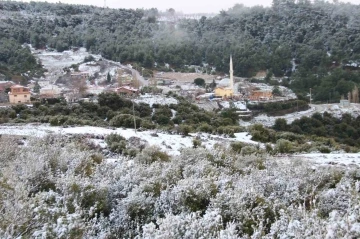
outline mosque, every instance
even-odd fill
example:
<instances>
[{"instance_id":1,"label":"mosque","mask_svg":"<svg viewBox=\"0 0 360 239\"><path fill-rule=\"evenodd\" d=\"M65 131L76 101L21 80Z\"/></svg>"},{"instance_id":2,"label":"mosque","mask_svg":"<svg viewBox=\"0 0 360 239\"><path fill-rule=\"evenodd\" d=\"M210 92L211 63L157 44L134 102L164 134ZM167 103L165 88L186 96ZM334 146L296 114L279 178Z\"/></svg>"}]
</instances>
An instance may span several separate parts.
<instances>
[{"instance_id":1,"label":"mosque","mask_svg":"<svg viewBox=\"0 0 360 239\"><path fill-rule=\"evenodd\" d=\"M215 96L218 97L226 98L230 98L234 96L234 84L233 71L233 67L232 56L230 56L230 79L226 78L221 81L215 89Z\"/></svg>"}]
</instances>

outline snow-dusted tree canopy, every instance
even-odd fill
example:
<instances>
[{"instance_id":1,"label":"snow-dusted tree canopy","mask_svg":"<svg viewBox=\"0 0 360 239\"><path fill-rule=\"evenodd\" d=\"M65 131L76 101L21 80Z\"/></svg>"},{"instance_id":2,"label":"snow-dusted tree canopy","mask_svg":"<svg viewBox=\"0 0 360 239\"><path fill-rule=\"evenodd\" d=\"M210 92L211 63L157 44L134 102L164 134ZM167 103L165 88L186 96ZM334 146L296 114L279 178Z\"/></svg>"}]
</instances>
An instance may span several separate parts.
<instances>
[{"instance_id":1,"label":"snow-dusted tree canopy","mask_svg":"<svg viewBox=\"0 0 360 239\"><path fill-rule=\"evenodd\" d=\"M82 140L56 136L49 136L42 139L27 140L24 144L12 137L1 136L0 144L0 238L7 238L356 238L360 237L360 169L322 166L313 166L300 159L274 158L265 154L242 156L219 146L213 152L201 148L183 150L179 157L167 157L155 147L146 148L134 158L119 157L115 160L105 159Z\"/></svg>"},{"instance_id":2,"label":"snow-dusted tree canopy","mask_svg":"<svg viewBox=\"0 0 360 239\"><path fill-rule=\"evenodd\" d=\"M0 73L9 78L22 78L22 84L28 81L22 74L39 77L42 72L41 65L30 53L29 49L20 47L24 42L36 48L51 48L60 52L77 47L85 47L91 53L101 54L104 58L122 62L134 62L140 67L162 71L174 70L181 72L195 70L187 65L205 66L204 72L213 71L227 73L229 69L229 55L232 54L234 61L234 75L245 77L254 77L258 71L268 71L268 76L289 77L282 85L291 87L295 92L306 94L310 88L314 89L314 101L329 101L329 92L332 91L331 99L336 100L353 89L354 84L360 84L360 6L335 1L281 0L274 0L272 6L266 8L258 6L250 8L238 4L226 11L219 10L220 14L208 18L204 16L197 20L177 16L176 9L170 15L162 13L155 9L114 9L58 3L54 4L43 2L0 1Z\"/></svg>"}]
</instances>

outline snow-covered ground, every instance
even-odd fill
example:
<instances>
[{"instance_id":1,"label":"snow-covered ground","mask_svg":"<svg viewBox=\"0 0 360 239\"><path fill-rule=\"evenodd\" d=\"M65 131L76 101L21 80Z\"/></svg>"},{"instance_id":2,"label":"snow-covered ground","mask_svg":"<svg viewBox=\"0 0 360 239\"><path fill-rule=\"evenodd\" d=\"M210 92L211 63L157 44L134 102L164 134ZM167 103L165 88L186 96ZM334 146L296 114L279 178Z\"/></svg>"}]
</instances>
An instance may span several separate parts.
<instances>
[{"instance_id":1,"label":"snow-covered ground","mask_svg":"<svg viewBox=\"0 0 360 239\"><path fill-rule=\"evenodd\" d=\"M76 51L68 50L70 51L58 52L53 52L41 50L36 50L32 49L32 51L35 55L36 57L40 59L43 66L51 72L61 70L65 67L68 67L74 64L82 63L84 61L85 57L87 57L91 55L97 60L98 60L102 57L99 55L93 55L88 53L85 48L80 48L80 49Z\"/></svg>"},{"instance_id":2,"label":"snow-covered ground","mask_svg":"<svg viewBox=\"0 0 360 239\"><path fill-rule=\"evenodd\" d=\"M296 119L299 119L304 116L310 116L316 112L316 111L315 107L311 107L309 110L297 112L289 114L282 116L267 116L266 114L262 114L257 116L252 119L250 123L246 122L245 124L247 125L252 124L262 124L269 127L274 125L275 121L279 118L283 118L286 119L287 123L291 123L292 122Z\"/></svg>"},{"instance_id":3,"label":"snow-covered ground","mask_svg":"<svg viewBox=\"0 0 360 239\"><path fill-rule=\"evenodd\" d=\"M236 101L232 102L226 101L221 101L220 103L224 108L228 108L233 107L239 110L245 110L243 111L247 110L246 103L242 101Z\"/></svg>"},{"instance_id":4,"label":"snow-covered ground","mask_svg":"<svg viewBox=\"0 0 360 239\"><path fill-rule=\"evenodd\" d=\"M172 104L176 104L178 103L177 99L176 99L172 97L167 97L164 95L156 95L147 94L143 95L140 95L139 98L134 100L137 103L145 103L150 105L151 108L153 104L168 105Z\"/></svg>"},{"instance_id":5,"label":"snow-covered ground","mask_svg":"<svg viewBox=\"0 0 360 239\"><path fill-rule=\"evenodd\" d=\"M108 128L84 126L85 127L70 127L66 128L62 127L52 127L45 124L40 125L30 124L25 125L9 126L0 126L0 134L15 135L26 136L43 137L50 134L71 135L84 135L105 136L114 133L119 134L128 140L131 137L138 137L146 141L151 145L157 146L171 155L179 155L182 148L188 148L193 146L193 138L200 138L203 146L209 149L213 148L214 144L224 142L239 141L252 144L257 144L259 143L251 140L251 136L246 133L236 133L234 138L226 138L221 136L202 133L200 134L191 134L187 138L181 135L161 133L157 133L155 130L147 131L135 132L134 129L126 129L120 128L114 129ZM105 145L103 140L98 139L92 140L101 146Z\"/></svg>"},{"instance_id":6,"label":"snow-covered ground","mask_svg":"<svg viewBox=\"0 0 360 239\"><path fill-rule=\"evenodd\" d=\"M272 117L274 116L268 116L264 114L258 116L253 119L252 119L250 123L246 122L243 123L244 127L246 125L259 123L264 125L266 126L270 126L274 125L276 119L281 118L282 118L286 119L287 123L292 123L295 119L299 119L304 116L308 117L317 112L322 113L327 112L331 114L336 117L341 117L343 113L348 113L355 117L359 116L360 114L360 104L351 103L350 106L346 107L341 106L338 104L327 104L311 105L311 108L309 110L297 112L281 116Z\"/></svg>"},{"instance_id":7,"label":"snow-covered ground","mask_svg":"<svg viewBox=\"0 0 360 239\"><path fill-rule=\"evenodd\" d=\"M203 133L194 133L189 136L185 137L181 135L160 133L155 130L136 132L132 129L115 128L113 129L109 128L85 126L83 127L70 127L66 128L62 127L52 127L46 124L37 125L35 124L25 124L27 125L5 126L0 126L0 135L12 135L36 137L43 137L47 135L88 135L90 141L91 141L102 147L107 146L103 139L96 139L91 136L105 136L114 133L119 134L128 140L131 137L138 137L148 142L149 145L159 147L170 155L180 155L182 148L192 148L194 138L201 139L202 145L208 149L213 149L215 144L219 143L242 142L257 145L260 143L251 140L251 135L246 132L238 133L235 134L235 138L226 138L222 136ZM360 153L332 153L328 154L316 153L311 153L307 154L301 154L286 156L291 159L304 159L317 164L355 166L360 166ZM264 147L261 143L259 147Z\"/></svg>"},{"instance_id":8,"label":"snow-covered ground","mask_svg":"<svg viewBox=\"0 0 360 239\"><path fill-rule=\"evenodd\" d=\"M129 70L131 73L131 75L136 75L136 78L140 81L141 85L147 85L148 83L139 73L130 66L125 66L120 64L120 62L116 62L104 59L103 59L101 55L97 55L91 54L85 50L87 48L80 48L77 50L72 50L61 52L50 51L44 50L36 50L33 48L31 48L32 52L36 58L40 60L44 68L48 70L45 74L45 79L41 79L41 87L45 87L50 84L54 84L58 78L65 74L64 69L65 68L75 64L79 64L79 71L88 73L90 77L97 75L97 78L95 80L95 85L98 86L98 83L105 81L108 73L110 73L111 78L117 77L117 73L120 68ZM98 88L94 90L90 89L88 93L93 93L97 94L105 89L101 88L101 89ZM89 62L84 63L84 58L91 56L95 59L95 61ZM98 60L102 59L102 61Z\"/></svg>"},{"instance_id":9,"label":"snow-covered ground","mask_svg":"<svg viewBox=\"0 0 360 239\"><path fill-rule=\"evenodd\" d=\"M318 153L312 153L308 154L300 154L292 156L290 157L293 158L299 158L304 159L308 161L323 165L324 164L329 165L333 165L354 166L360 166L360 153L332 153L328 154Z\"/></svg>"}]
</instances>

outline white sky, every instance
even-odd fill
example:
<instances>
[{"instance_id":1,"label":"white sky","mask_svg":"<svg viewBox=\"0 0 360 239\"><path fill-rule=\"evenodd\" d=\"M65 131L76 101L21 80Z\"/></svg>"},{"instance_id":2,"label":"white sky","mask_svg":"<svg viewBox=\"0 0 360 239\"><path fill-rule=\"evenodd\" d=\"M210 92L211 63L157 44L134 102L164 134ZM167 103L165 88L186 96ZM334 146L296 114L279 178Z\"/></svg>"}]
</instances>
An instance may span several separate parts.
<instances>
[{"instance_id":1,"label":"white sky","mask_svg":"<svg viewBox=\"0 0 360 239\"><path fill-rule=\"evenodd\" d=\"M237 3L243 4L246 6L253 6L257 5L270 6L272 1L273 0L206 0L142 0L106 0L106 6L113 8L145 8L145 9L154 7L158 9L163 11L167 9L172 8L178 12L191 13L217 13L222 10L226 10L232 7ZM82 4L89 5L104 6L104 0L47 0L47 2L58 2L74 4ZM340 0L340 2L349 2L355 4L360 4L360 0ZM22 0L27 1L29 0Z\"/></svg>"}]
</instances>

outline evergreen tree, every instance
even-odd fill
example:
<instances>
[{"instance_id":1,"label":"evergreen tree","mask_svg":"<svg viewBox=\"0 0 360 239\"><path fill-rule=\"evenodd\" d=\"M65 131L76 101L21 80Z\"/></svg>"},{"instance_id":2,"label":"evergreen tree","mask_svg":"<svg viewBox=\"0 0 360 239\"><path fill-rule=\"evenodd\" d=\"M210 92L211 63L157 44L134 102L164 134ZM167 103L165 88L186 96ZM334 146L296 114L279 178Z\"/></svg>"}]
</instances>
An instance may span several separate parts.
<instances>
[{"instance_id":1,"label":"evergreen tree","mask_svg":"<svg viewBox=\"0 0 360 239\"><path fill-rule=\"evenodd\" d=\"M39 84L37 80L34 85L33 91L35 92L33 93L40 93L41 86Z\"/></svg>"},{"instance_id":2,"label":"evergreen tree","mask_svg":"<svg viewBox=\"0 0 360 239\"><path fill-rule=\"evenodd\" d=\"M108 71L107 78L107 82L110 83L112 79L111 80L111 76L109 72Z\"/></svg>"}]
</instances>

